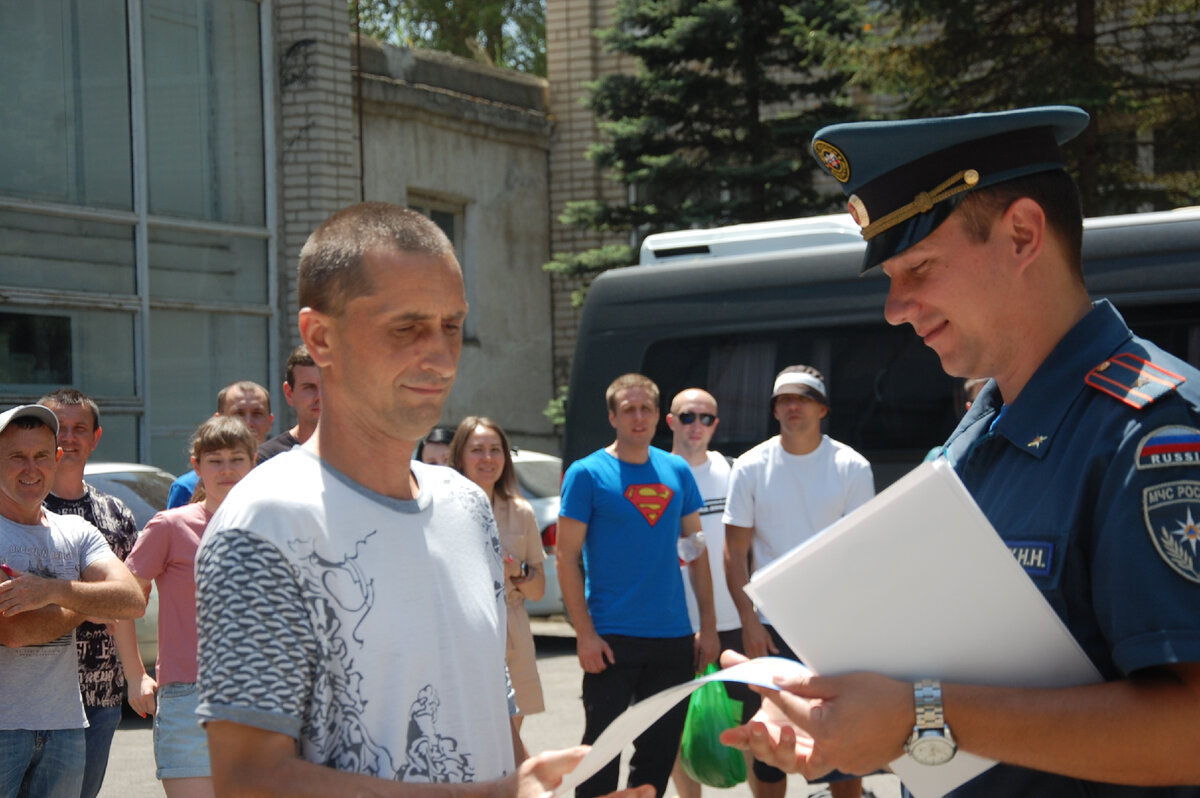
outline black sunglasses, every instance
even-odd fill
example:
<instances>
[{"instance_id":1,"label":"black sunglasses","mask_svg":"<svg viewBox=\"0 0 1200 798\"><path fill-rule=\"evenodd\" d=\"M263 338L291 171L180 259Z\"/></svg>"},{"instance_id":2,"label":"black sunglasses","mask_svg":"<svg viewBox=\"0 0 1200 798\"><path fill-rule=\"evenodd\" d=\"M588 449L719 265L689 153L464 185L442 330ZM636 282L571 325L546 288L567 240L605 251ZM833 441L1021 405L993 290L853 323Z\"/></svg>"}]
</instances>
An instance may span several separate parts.
<instances>
[{"instance_id":1,"label":"black sunglasses","mask_svg":"<svg viewBox=\"0 0 1200 798\"><path fill-rule=\"evenodd\" d=\"M713 414L707 413L698 414L690 411L686 411L678 414L678 419L685 425L690 425L698 419L703 426L712 426L715 422L717 417Z\"/></svg>"}]
</instances>

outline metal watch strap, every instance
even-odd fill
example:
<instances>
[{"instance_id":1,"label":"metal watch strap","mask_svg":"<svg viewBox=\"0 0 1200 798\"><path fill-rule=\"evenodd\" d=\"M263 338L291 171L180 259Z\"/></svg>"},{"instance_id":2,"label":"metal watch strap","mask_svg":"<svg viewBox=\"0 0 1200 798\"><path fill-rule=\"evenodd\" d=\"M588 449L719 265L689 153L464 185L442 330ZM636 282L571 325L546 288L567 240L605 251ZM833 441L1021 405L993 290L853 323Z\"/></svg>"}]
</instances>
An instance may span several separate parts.
<instances>
[{"instance_id":1,"label":"metal watch strap","mask_svg":"<svg viewBox=\"0 0 1200 798\"><path fill-rule=\"evenodd\" d=\"M921 729L943 729L945 725L943 711L942 694L940 680L934 679L923 679L913 683L916 717L916 728Z\"/></svg>"}]
</instances>

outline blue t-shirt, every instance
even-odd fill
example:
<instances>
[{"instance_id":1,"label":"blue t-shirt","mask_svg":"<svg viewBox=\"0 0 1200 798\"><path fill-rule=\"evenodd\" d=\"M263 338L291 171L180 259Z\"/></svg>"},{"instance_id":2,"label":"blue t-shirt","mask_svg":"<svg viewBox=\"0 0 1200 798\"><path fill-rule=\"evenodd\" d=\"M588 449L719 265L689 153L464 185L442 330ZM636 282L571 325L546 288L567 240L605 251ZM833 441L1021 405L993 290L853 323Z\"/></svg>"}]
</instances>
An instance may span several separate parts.
<instances>
[{"instance_id":1,"label":"blue t-shirt","mask_svg":"<svg viewBox=\"0 0 1200 798\"><path fill-rule=\"evenodd\" d=\"M704 504L688 464L681 458L651 446L649 460L641 465L624 462L602 449L570 465L563 480L560 514L588 525L583 548L586 599L593 624L598 633L648 637L677 637L691 634L677 550L683 517L699 510Z\"/></svg>"},{"instance_id":2,"label":"blue t-shirt","mask_svg":"<svg viewBox=\"0 0 1200 798\"><path fill-rule=\"evenodd\" d=\"M994 381L984 389L947 443L946 456L994 527L1104 677L1112 681L1151 666L1200 660L1200 432L1200 372L1150 343L1133 336L1115 309L1103 300L1066 335L1036 372L1014 402L1003 409ZM1200 787L1149 788L1099 784L1000 764L950 794L956 798L1018 795L1024 798L1159 796L1200 796Z\"/></svg>"},{"instance_id":3,"label":"blue t-shirt","mask_svg":"<svg viewBox=\"0 0 1200 798\"><path fill-rule=\"evenodd\" d=\"M189 503L199 483L199 474L193 469L189 469L172 483L169 490L167 509L178 507Z\"/></svg>"}]
</instances>

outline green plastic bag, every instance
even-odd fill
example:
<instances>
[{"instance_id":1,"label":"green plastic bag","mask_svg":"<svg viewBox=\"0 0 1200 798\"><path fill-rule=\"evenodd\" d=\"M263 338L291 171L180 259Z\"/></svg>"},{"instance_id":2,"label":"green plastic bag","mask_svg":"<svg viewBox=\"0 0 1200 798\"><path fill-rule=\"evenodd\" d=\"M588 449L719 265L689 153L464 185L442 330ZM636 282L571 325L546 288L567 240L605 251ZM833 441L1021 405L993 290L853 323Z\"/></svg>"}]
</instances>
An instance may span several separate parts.
<instances>
[{"instance_id":1,"label":"green plastic bag","mask_svg":"<svg viewBox=\"0 0 1200 798\"><path fill-rule=\"evenodd\" d=\"M742 702L729 698L723 682L713 681L707 683L691 694L681 744L681 762L685 771L699 783L716 788L730 788L746 780L745 762L741 751L723 745L718 738L722 732L741 723ZM703 675L711 674L718 669L716 664L709 664Z\"/></svg>"}]
</instances>

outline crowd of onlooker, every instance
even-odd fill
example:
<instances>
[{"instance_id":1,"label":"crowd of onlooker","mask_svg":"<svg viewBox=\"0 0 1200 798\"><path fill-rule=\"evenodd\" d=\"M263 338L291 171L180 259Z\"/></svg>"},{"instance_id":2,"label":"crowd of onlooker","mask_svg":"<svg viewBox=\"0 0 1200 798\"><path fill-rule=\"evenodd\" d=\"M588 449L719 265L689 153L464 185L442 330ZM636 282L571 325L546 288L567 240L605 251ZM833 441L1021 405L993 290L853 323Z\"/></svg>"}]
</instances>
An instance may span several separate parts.
<instances>
[{"instance_id":1,"label":"crowd of onlooker","mask_svg":"<svg viewBox=\"0 0 1200 798\"><path fill-rule=\"evenodd\" d=\"M77 675L69 686L63 678L37 678L36 690L20 701L4 701L2 738L8 737L0 765L0 788L18 787L20 796L96 798L104 778L111 744L127 693L130 707L142 716L153 715L156 771L169 797L180 798L212 795L205 733L196 721L197 648L195 556L206 527L230 491L255 465L310 438L320 412L320 372L302 345L290 355L282 392L297 414L297 425L267 441L273 421L269 392L257 383L241 380L218 393L216 414L198 426L189 443L189 468L170 488L167 507L140 529L121 499L97 490L83 480L84 467L102 437L99 407L93 399L73 388L62 388L4 414L0 441L15 491L3 491L0 505L5 573L13 582L5 597L6 613L28 623L30 637L8 641L12 631L5 625L5 648L0 651L5 699L24 686L18 671L62 677L77 658ZM107 613L87 602L100 565L127 587L131 578L140 599L140 617L154 584L158 595L157 661L153 677L147 673L139 655L133 619ZM72 629L49 622L57 608L14 604L14 598L40 589L47 599L58 581L85 581L77 608L54 598L54 604L89 618ZM81 716L73 710L75 693L81 698ZM87 529L65 517L78 517L91 525Z\"/></svg>"},{"instance_id":2,"label":"crowd of onlooker","mask_svg":"<svg viewBox=\"0 0 1200 798\"><path fill-rule=\"evenodd\" d=\"M170 798L200 798L213 794L205 731L196 719L198 652L195 558L206 527L232 488L257 465L310 439L320 417L320 371L303 345L293 350L287 362L283 393L298 418L295 426L267 440L273 421L269 390L252 381L237 381L218 392L216 413L197 428L189 444L189 467L170 487L167 505L140 530L121 499L97 490L83 480L83 469L102 436L98 404L77 389L63 388L43 397L36 406L17 407L5 414L0 437L8 454L12 435L43 439L39 455L46 479L28 495L54 514L80 516L102 534L128 589L128 573L140 590L143 608L154 584L158 597L157 658L154 675L148 674L139 655L133 619L85 620L73 631L78 663L77 682L87 726L72 720L73 728L49 728L60 722L44 708L66 702L76 685L46 681L39 694L49 699L10 720L46 740L20 771L21 796L63 796L95 798L104 779L110 747L127 696L130 707L143 717L153 715L156 774ZM469 416L455 429L436 427L420 443L413 456L425 463L451 466L481 488L490 503L503 554L507 616L507 663L518 709L513 722L544 709L533 638L523 601L540 599L545 589L544 552L531 505L519 494L509 441L502 427L486 417ZM27 582L38 577L87 578L87 568L104 553L91 535L86 558L71 565L78 544L72 540L63 549L54 516L42 515L52 533L48 546L28 549L34 558L28 563L8 554L6 577ZM60 672L71 636L70 630L47 642L21 641L27 659L43 658L37 648L55 648ZM11 778L20 760L0 761L0 777ZM67 572L41 573L46 560L65 562ZM62 459L53 464L53 443L40 429L55 434ZM0 523L23 520L5 515ZM18 682L5 679L6 690Z\"/></svg>"},{"instance_id":3,"label":"crowd of onlooker","mask_svg":"<svg viewBox=\"0 0 1200 798\"><path fill-rule=\"evenodd\" d=\"M311 360L290 362L284 392L301 421L272 442L269 392L252 382L229 385L193 438L188 479L139 537L120 505L88 488L81 474L102 433L96 403L69 388L0 415L0 798L72 798L98 790L126 679L133 708L155 713L157 770L170 796L411 795L434 783L445 798L547 796L585 759L587 746L529 755L519 737L520 717L542 708L523 600L544 590L543 555L531 511L515 494L509 441L495 422L472 415L450 435L423 440L439 419L457 372L467 307L462 273L446 235L426 216L388 203L361 203L339 211L316 228L299 254L297 327ZM812 142L822 167L841 183L868 242L864 267L888 273L887 320L912 326L952 375L990 377L941 453L1008 548L1040 553L1023 568L1098 670L1096 684L1047 688L949 682L936 673L775 675L774 690L740 691L746 721L720 737L751 755L750 784L756 798L781 797L788 772L827 781L834 796L860 795L860 778L905 756L924 769L942 768L963 749L999 763L952 791L956 796L1199 795L1200 773L1189 742L1200 717L1197 542L1200 376L1194 368L1133 334L1111 304L1091 301L1081 278L1079 195L1057 148L1088 126L1082 109L1060 106L949 118L831 125ZM719 422L717 398L696 387L673 396L667 416L674 454L651 446L660 415L659 387L640 373L618 376L605 394L613 443L571 464L563 478L556 558L559 585L576 634L588 744L629 705L713 662L791 653L746 595L750 575L869 499L874 486L863 456L821 432L831 405L823 374L798 364L775 376L768 408L781 432L729 462L707 449ZM636 739L625 791L614 761L581 783L578 796L661 797L676 761L684 714L674 709ZM143 614L152 581L162 595L158 681L140 671L131 620ZM913 606L914 640L937 621L938 606ZM676 770L681 793L699 789ZM764 694L772 709L749 718ZM444 446L449 466L428 465Z\"/></svg>"}]
</instances>

